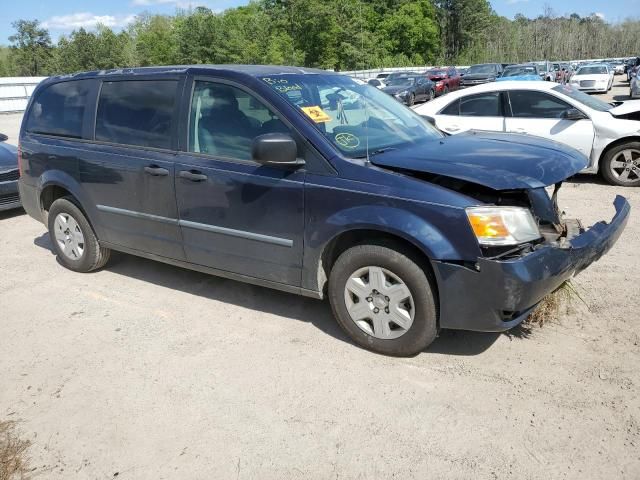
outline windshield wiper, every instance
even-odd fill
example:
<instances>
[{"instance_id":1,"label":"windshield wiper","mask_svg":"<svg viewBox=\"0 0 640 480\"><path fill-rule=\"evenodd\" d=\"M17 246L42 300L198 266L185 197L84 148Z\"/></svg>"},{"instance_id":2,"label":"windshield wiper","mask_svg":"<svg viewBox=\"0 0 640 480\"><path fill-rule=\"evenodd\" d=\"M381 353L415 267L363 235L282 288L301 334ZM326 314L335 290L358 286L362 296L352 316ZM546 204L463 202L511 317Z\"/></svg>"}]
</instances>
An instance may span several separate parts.
<instances>
[{"instance_id":1,"label":"windshield wiper","mask_svg":"<svg viewBox=\"0 0 640 480\"><path fill-rule=\"evenodd\" d=\"M394 150L398 150L397 149L396 147L383 147L385 148L381 148L369 153L369 156L372 156L384 153L388 151Z\"/></svg>"}]
</instances>

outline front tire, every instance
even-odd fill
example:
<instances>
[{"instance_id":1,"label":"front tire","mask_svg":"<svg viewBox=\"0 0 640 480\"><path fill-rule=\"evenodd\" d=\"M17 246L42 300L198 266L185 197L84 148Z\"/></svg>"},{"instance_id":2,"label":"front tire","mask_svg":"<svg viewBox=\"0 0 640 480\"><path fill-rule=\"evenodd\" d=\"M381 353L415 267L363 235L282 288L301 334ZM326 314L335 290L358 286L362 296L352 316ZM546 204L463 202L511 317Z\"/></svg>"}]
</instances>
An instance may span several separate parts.
<instances>
[{"instance_id":1,"label":"front tire","mask_svg":"<svg viewBox=\"0 0 640 480\"><path fill-rule=\"evenodd\" d=\"M603 177L609 184L628 187L640 186L640 142L629 142L615 147L608 151L604 157L600 169Z\"/></svg>"},{"instance_id":2,"label":"front tire","mask_svg":"<svg viewBox=\"0 0 640 480\"><path fill-rule=\"evenodd\" d=\"M437 313L434 284L431 278L407 252L387 245L359 245L346 250L336 261L331 271L328 290L330 303L335 317L341 327L353 341L364 348L382 354L396 356L411 356L423 351L437 336Z\"/></svg>"},{"instance_id":3,"label":"front tire","mask_svg":"<svg viewBox=\"0 0 640 480\"><path fill-rule=\"evenodd\" d=\"M414 94L410 94L407 101L407 106L411 107L412 106L415 104L415 96Z\"/></svg>"},{"instance_id":4,"label":"front tire","mask_svg":"<svg viewBox=\"0 0 640 480\"><path fill-rule=\"evenodd\" d=\"M100 246L94 231L83 213L69 196L54 201L48 212L48 225L50 237L59 261L62 265L73 271L86 273L100 268L106 264L110 256L110 250Z\"/></svg>"}]
</instances>

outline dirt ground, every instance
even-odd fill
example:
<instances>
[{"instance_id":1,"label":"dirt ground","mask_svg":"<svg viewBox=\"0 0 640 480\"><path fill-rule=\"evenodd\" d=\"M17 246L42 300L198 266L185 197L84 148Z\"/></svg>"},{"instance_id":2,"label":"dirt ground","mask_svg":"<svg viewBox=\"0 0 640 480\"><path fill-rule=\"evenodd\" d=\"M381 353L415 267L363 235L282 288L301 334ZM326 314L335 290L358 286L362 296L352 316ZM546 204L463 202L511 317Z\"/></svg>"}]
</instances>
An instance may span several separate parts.
<instances>
[{"instance_id":1,"label":"dirt ground","mask_svg":"<svg viewBox=\"0 0 640 480\"><path fill-rule=\"evenodd\" d=\"M409 359L388 358L364 351L349 343L332 318L328 304L181 269L125 255L116 255L106 269L90 274L76 274L57 265L45 227L18 211L0 215L0 420L19 420L24 437L34 443L29 450L37 478L224 479L392 478L503 479L640 479L640 317L636 306L640 295L640 189L613 188L590 176L581 176L563 185L559 202L568 215L582 218L587 225L613 216L612 200L618 192L632 203L632 218L614 250L573 280L580 297L559 321L528 331L519 329L508 334L444 332L426 352Z\"/></svg>"}]
</instances>

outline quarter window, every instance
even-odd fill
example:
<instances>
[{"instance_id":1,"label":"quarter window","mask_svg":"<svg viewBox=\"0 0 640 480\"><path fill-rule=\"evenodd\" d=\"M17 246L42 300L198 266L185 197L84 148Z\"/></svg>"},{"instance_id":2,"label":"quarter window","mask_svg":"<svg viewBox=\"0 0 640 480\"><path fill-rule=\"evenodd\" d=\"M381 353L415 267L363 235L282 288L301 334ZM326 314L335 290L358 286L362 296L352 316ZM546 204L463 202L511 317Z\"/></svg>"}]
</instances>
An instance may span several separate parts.
<instances>
[{"instance_id":1,"label":"quarter window","mask_svg":"<svg viewBox=\"0 0 640 480\"><path fill-rule=\"evenodd\" d=\"M254 97L242 90L229 85L203 81L196 81L191 104L189 142L189 151L244 160L252 160L251 147L253 139L258 136L269 133L290 133L289 128L277 117L275 113Z\"/></svg>"},{"instance_id":2,"label":"quarter window","mask_svg":"<svg viewBox=\"0 0 640 480\"><path fill-rule=\"evenodd\" d=\"M460 116L486 117L502 117L502 112L499 92L491 92L489 93L479 94L461 98L460 101Z\"/></svg>"},{"instance_id":3,"label":"quarter window","mask_svg":"<svg viewBox=\"0 0 640 480\"><path fill-rule=\"evenodd\" d=\"M97 110L95 140L123 144L167 149L171 147L175 106L177 95L177 81L169 80L137 80L131 81L103 82Z\"/></svg>"},{"instance_id":4,"label":"quarter window","mask_svg":"<svg viewBox=\"0 0 640 480\"><path fill-rule=\"evenodd\" d=\"M92 90L92 82L79 80L57 83L49 86L39 93L30 110L26 125L27 132L74 138L82 138L82 134L88 98Z\"/></svg>"},{"instance_id":5,"label":"quarter window","mask_svg":"<svg viewBox=\"0 0 640 480\"><path fill-rule=\"evenodd\" d=\"M451 103L440 112L441 115L447 115L458 116L460 112L460 102L459 100L455 100L455 101Z\"/></svg>"},{"instance_id":6,"label":"quarter window","mask_svg":"<svg viewBox=\"0 0 640 480\"><path fill-rule=\"evenodd\" d=\"M513 117L522 118L561 118L563 112L572 107L567 103L555 97L542 92L530 91L510 91L509 96L511 107Z\"/></svg>"}]
</instances>

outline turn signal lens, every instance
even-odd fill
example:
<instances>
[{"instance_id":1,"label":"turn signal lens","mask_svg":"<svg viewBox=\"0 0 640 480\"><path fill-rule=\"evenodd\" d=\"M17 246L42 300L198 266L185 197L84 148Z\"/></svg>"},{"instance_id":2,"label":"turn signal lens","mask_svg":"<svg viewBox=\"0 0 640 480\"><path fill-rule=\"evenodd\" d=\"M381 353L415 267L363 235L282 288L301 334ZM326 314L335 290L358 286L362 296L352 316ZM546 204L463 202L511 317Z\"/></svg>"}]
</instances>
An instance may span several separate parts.
<instances>
[{"instance_id":1,"label":"turn signal lens","mask_svg":"<svg viewBox=\"0 0 640 480\"><path fill-rule=\"evenodd\" d=\"M516 245L537 239L541 236L536 222L528 209L519 207L473 207L465 209L472 229L481 245L486 246Z\"/></svg>"}]
</instances>

